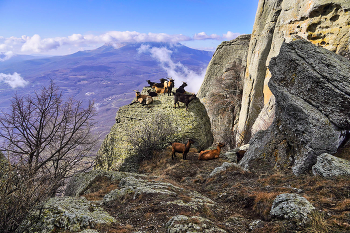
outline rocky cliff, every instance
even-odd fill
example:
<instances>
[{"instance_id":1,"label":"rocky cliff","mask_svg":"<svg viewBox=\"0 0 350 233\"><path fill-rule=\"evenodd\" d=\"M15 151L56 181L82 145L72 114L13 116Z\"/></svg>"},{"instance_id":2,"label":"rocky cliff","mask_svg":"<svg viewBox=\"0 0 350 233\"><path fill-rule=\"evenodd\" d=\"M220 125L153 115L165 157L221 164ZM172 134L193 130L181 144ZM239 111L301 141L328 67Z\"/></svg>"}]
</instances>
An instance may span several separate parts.
<instances>
[{"instance_id":1,"label":"rocky cliff","mask_svg":"<svg viewBox=\"0 0 350 233\"><path fill-rule=\"evenodd\" d=\"M142 105L138 102L134 102L119 109L116 118L116 122L109 133L106 137L98 153L95 169L131 171L137 171L138 165L142 159L142 155L135 150L135 144L147 143L158 138L163 141L160 149L169 146L168 142L179 142L186 143L189 138L195 139L195 143L191 146L198 150L202 150L208 147L212 144L213 140L210 123L205 107L197 98L190 103L187 112L183 103L180 103L180 108L174 108L174 96L159 94L150 105ZM148 88L144 88L141 94L145 94ZM158 136L166 131L163 137Z\"/></svg>"},{"instance_id":2,"label":"rocky cliff","mask_svg":"<svg viewBox=\"0 0 350 233\"><path fill-rule=\"evenodd\" d=\"M266 172L270 172L278 170L286 170L291 167L294 174L298 175L311 171L312 166L316 163L317 157L324 153L335 154L342 143L350 129L350 62L345 58L321 47L316 46L305 40L298 40L288 43L283 43L279 55L271 60L269 67L272 76L269 82L269 86L276 99L275 116L273 123L267 130L256 133L251 140L249 149L240 164L247 169Z\"/></svg>"},{"instance_id":3,"label":"rocky cliff","mask_svg":"<svg viewBox=\"0 0 350 233\"><path fill-rule=\"evenodd\" d=\"M246 60L250 38L250 35L242 35L233 40L222 42L217 48L208 66L204 80L198 93L198 96L208 112L211 124L214 142L221 142L226 144L225 150L232 149L235 147L235 142L234 137L238 120L238 116L240 111L240 105L242 96L244 73L245 75Z\"/></svg>"},{"instance_id":4,"label":"rocky cliff","mask_svg":"<svg viewBox=\"0 0 350 233\"><path fill-rule=\"evenodd\" d=\"M238 130L236 137L238 144L247 143L253 134L261 129L266 129L272 122L274 115L274 107L275 103L268 85L271 74L268 68L271 58L277 56L283 42L289 42L296 38L303 38L308 40L314 44L325 48L336 53L349 58L350 16L350 1L320 0L310 0L312 1L298 0L293 1L287 0L261 0L259 3L254 26L251 38L247 60L247 67L244 82L242 105L239 117Z\"/></svg>"}]
</instances>

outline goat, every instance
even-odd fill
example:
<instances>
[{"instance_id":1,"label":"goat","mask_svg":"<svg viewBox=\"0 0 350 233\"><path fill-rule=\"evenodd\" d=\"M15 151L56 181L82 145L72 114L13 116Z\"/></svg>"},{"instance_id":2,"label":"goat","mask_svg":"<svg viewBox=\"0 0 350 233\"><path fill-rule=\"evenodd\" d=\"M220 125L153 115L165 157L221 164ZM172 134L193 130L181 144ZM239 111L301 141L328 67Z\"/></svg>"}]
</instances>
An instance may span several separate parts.
<instances>
[{"instance_id":1,"label":"goat","mask_svg":"<svg viewBox=\"0 0 350 233\"><path fill-rule=\"evenodd\" d=\"M244 150L240 150L236 152L237 159L237 163L243 158L246 151Z\"/></svg>"},{"instance_id":2,"label":"goat","mask_svg":"<svg viewBox=\"0 0 350 233\"><path fill-rule=\"evenodd\" d=\"M153 97L157 96L157 93L155 92L150 91L152 90L147 90L147 91L149 95L149 96Z\"/></svg>"},{"instance_id":3,"label":"goat","mask_svg":"<svg viewBox=\"0 0 350 233\"><path fill-rule=\"evenodd\" d=\"M221 148L225 146L226 145L222 143L218 143L217 148L218 149L210 150L201 151L198 158L200 160L209 160L219 158L220 152L221 152Z\"/></svg>"},{"instance_id":4,"label":"goat","mask_svg":"<svg viewBox=\"0 0 350 233\"><path fill-rule=\"evenodd\" d=\"M134 90L136 94L136 98L138 102L144 105L147 105L152 103L153 102L153 98L151 96L147 95L141 95L139 91Z\"/></svg>"},{"instance_id":5,"label":"goat","mask_svg":"<svg viewBox=\"0 0 350 233\"><path fill-rule=\"evenodd\" d=\"M150 87L152 87L155 83L156 82L151 82L150 80L146 80Z\"/></svg>"},{"instance_id":6,"label":"goat","mask_svg":"<svg viewBox=\"0 0 350 233\"><path fill-rule=\"evenodd\" d=\"M161 83L155 83L152 85L152 89L153 87L156 91L156 93L166 93L167 91L166 87L165 89L165 85L164 83L168 80L166 79L162 78L160 79Z\"/></svg>"},{"instance_id":7,"label":"goat","mask_svg":"<svg viewBox=\"0 0 350 233\"><path fill-rule=\"evenodd\" d=\"M174 86L174 81L171 77L169 80L170 81L165 81L164 83L165 93L163 94L168 93L168 96L171 96L172 90Z\"/></svg>"},{"instance_id":8,"label":"goat","mask_svg":"<svg viewBox=\"0 0 350 233\"><path fill-rule=\"evenodd\" d=\"M176 142L170 143L172 147L172 158L173 160L175 156L175 152L182 153L183 153L183 160L186 160L187 153L188 153L191 146L191 145L195 142L191 139L190 138L186 144Z\"/></svg>"},{"instance_id":9,"label":"goat","mask_svg":"<svg viewBox=\"0 0 350 233\"><path fill-rule=\"evenodd\" d=\"M176 93L174 96L174 107L176 110L176 104L177 104L179 108L179 102L185 103L186 107L186 111L188 110L188 106L191 101L198 98L196 96L195 94L188 95L179 93Z\"/></svg>"},{"instance_id":10,"label":"goat","mask_svg":"<svg viewBox=\"0 0 350 233\"><path fill-rule=\"evenodd\" d=\"M186 81L185 83L184 81L183 83L176 91L176 93L183 93L181 94L185 93L185 91L184 87L188 86L187 85Z\"/></svg>"}]
</instances>

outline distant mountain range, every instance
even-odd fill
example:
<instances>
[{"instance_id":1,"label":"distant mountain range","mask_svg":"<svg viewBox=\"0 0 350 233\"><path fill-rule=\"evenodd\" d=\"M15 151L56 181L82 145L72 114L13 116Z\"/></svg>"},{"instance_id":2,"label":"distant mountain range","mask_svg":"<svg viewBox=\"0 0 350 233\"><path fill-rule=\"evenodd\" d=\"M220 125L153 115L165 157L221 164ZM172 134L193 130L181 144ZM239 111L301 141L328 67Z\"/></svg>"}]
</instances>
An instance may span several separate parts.
<instances>
[{"instance_id":1,"label":"distant mountain range","mask_svg":"<svg viewBox=\"0 0 350 233\"><path fill-rule=\"evenodd\" d=\"M142 90L143 87L148 85L146 80L157 81L168 76L166 69L171 69L170 65L161 60L170 58L174 65L180 63L188 69L195 72L199 72L206 68L214 52L203 51L192 49L180 44L159 43L155 42L149 42L147 43L138 43L119 45L105 45L94 50L82 51L69 55L64 56L46 57L40 58L28 56L16 56L9 60L0 63L0 73L8 74L19 73L29 84L23 88L11 89L6 83L0 83L0 108L4 110L9 106L11 97L17 92L19 94L27 94L39 89L43 86L48 84L51 79L60 87L65 96L71 96L76 99L83 100L93 99L98 109L98 129L103 135L107 134L114 123L114 117L119 107L130 103L135 95L133 90ZM175 80L175 86L179 86L180 83Z\"/></svg>"}]
</instances>

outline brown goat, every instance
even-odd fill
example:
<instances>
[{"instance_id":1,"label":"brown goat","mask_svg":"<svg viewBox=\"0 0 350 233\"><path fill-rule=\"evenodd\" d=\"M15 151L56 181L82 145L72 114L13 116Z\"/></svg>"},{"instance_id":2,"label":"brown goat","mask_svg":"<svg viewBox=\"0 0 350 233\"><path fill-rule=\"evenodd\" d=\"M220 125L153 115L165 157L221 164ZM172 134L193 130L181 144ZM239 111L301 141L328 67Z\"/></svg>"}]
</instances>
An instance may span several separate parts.
<instances>
[{"instance_id":1,"label":"brown goat","mask_svg":"<svg viewBox=\"0 0 350 233\"><path fill-rule=\"evenodd\" d=\"M195 142L191 139L190 138L186 144L175 142L171 144L172 146L172 158L173 160L175 156L175 152L182 153L183 153L183 160L186 160L187 153L188 153L191 146L191 145Z\"/></svg>"},{"instance_id":2,"label":"brown goat","mask_svg":"<svg viewBox=\"0 0 350 233\"><path fill-rule=\"evenodd\" d=\"M139 91L134 90L136 94L136 98L139 103L148 105L149 104L153 102L153 98L151 96L147 95L141 95Z\"/></svg>"},{"instance_id":3,"label":"brown goat","mask_svg":"<svg viewBox=\"0 0 350 233\"><path fill-rule=\"evenodd\" d=\"M218 143L217 148L218 149L210 150L201 151L198 158L200 160L209 160L219 158L220 152L221 152L221 148L225 146L226 145L222 143Z\"/></svg>"},{"instance_id":4,"label":"brown goat","mask_svg":"<svg viewBox=\"0 0 350 233\"><path fill-rule=\"evenodd\" d=\"M174 86L174 81L171 77L169 80L170 81L165 81L164 84L165 91L164 94L167 93L168 93L168 96L171 96L172 90Z\"/></svg>"},{"instance_id":5,"label":"brown goat","mask_svg":"<svg viewBox=\"0 0 350 233\"><path fill-rule=\"evenodd\" d=\"M177 92L174 96L174 108L176 108L176 104L177 104L179 108L179 102L185 103L186 107L186 111L188 110L188 106L191 101L198 98L196 96L195 94L189 95L178 93Z\"/></svg>"}]
</instances>

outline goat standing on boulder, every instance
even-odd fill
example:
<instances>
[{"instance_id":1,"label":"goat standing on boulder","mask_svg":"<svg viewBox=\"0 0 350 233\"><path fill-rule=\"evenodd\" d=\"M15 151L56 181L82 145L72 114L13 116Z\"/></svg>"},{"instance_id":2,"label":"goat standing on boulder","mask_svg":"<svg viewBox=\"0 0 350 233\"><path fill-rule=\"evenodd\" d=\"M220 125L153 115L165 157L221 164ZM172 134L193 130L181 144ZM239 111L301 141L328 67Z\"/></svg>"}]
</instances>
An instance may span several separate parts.
<instances>
[{"instance_id":1,"label":"goat standing on boulder","mask_svg":"<svg viewBox=\"0 0 350 233\"><path fill-rule=\"evenodd\" d=\"M174 86L174 81L171 77L169 80L170 81L165 81L164 84L165 91L168 93L168 96L171 96L172 90Z\"/></svg>"},{"instance_id":2,"label":"goat standing on boulder","mask_svg":"<svg viewBox=\"0 0 350 233\"><path fill-rule=\"evenodd\" d=\"M217 148L218 149L210 150L201 151L198 158L200 160L209 160L219 158L220 152L221 152L221 148L225 146L226 145L222 143L218 143Z\"/></svg>"},{"instance_id":3,"label":"goat standing on boulder","mask_svg":"<svg viewBox=\"0 0 350 233\"><path fill-rule=\"evenodd\" d=\"M176 93L174 97L174 107L176 110L176 104L177 104L179 108L179 102L185 103L186 107L186 111L188 110L188 106L191 101L198 98L196 96L195 94L189 95L178 93Z\"/></svg>"},{"instance_id":4,"label":"goat standing on boulder","mask_svg":"<svg viewBox=\"0 0 350 233\"><path fill-rule=\"evenodd\" d=\"M179 93L184 94L185 93L185 89L184 89L187 85L186 81L185 83L184 81L183 83L176 91L176 93Z\"/></svg>"},{"instance_id":5,"label":"goat standing on boulder","mask_svg":"<svg viewBox=\"0 0 350 233\"><path fill-rule=\"evenodd\" d=\"M186 160L187 153L188 153L191 146L194 142L192 139L189 139L187 143L188 144L186 144L175 142L171 144L172 146L172 158L173 160L175 156L175 152L182 153L183 153L183 160Z\"/></svg>"}]
</instances>

